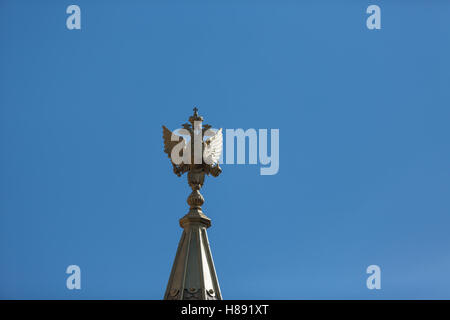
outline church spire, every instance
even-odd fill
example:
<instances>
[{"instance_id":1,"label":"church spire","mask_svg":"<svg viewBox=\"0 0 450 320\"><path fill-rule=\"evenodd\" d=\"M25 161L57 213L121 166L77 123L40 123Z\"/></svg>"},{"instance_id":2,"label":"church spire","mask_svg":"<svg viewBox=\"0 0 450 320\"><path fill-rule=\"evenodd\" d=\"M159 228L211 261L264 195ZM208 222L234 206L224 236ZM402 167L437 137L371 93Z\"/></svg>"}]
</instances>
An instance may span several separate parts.
<instances>
[{"instance_id":1,"label":"church spire","mask_svg":"<svg viewBox=\"0 0 450 320\"><path fill-rule=\"evenodd\" d=\"M221 300L222 296L216 274L206 230L211 226L211 221L203 212L201 208L205 200L200 192L204 182L205 174L217 177L222 171L218 163L218 158L222 150L222 131L220 130L201 145L204 158L209 159L206 163L202 157L202 163L198 164L185 163L173 160L171 155L173 147L181 140L173 141L174 134L163 125L164 149L171 159L175 174L179 176L186 172L188 181L192 191L187 200L190 207L189 212L178 221L183 230L164 297L165 300ZM204 118L198 115L198 109L194 107L194 114L189 119L192 129L188 123L183 125L191 134L191 141L194 137L194 123L201 123ZM191 150L185 142L183 152L190 152ZM213 145L215 150L209 150Z\"/></svg>"}]
</instances>

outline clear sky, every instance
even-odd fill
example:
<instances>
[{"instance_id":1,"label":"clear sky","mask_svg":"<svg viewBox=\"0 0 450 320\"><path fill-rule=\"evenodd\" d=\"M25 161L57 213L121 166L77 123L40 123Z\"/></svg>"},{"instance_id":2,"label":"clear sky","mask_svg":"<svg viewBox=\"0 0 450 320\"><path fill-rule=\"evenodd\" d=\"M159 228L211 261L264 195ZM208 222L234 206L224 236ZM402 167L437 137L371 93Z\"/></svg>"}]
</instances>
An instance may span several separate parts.
<instances>
[{"instance_id":1,"label":"clear sky","mask_svg":"<svg viewBox=\"0 0 450 320\"><path fill-rule=\"evenodd\" d=\"M206 200L204 210L214 224L207 231L224 299L405 298L450 298L450 126L450 2L446 1L160 1L0 1L0 298L67 299L162 299L181 233L178 221L188 210L186 199L190 191L185 177L175 177L163 148L161 124L175 130L191 115L194 104L208 123L221 128L275 128L280 130L280 170L276 176L260 176L260 165L223 165L223 173L217 180L208 176L202 192ZM82 290L67 290L65 269L73 263L81 267ZM381 6L381 30L366 29L366 7L372 3ZM81 7L81 30L66 29L66 7L72 3ZM381 267L381 290L366 289L366 268L373 263Z\"/></svg>"}]
</instances>

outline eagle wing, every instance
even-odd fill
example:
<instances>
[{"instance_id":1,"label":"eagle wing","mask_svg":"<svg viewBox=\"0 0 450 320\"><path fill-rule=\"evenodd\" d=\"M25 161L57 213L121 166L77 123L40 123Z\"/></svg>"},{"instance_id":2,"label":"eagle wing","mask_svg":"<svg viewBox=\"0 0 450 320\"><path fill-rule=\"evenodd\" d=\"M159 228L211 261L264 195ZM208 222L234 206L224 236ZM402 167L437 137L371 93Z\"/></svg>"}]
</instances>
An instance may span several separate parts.
<instances>
[{"instance_id":1,"label":"eagle wing","mask_svg":"<svg viewBox=\"0 0 450 320\"><path fill-rule=\"evenodd\" d=\"M203 157L205 162L210 165L213 165L218 163L222 152L223 144L223 140L222 129L219 129L213 136L207 139L204 143L204 152Z\"/></svg>"},{"instance_id":2,"label":"eagle wing","mask_svg":"<svg viewBox=\"0 0 450 320\"><path fill-rule=\"evenodd\" d=\"M171 131L164 126L162 126L163 130L164 150L172 161L171 156L172 150L179 142L180 144L180 137L182 140L183 145L182 149L183 151L186 147L186 142L184 138L183 137L176 134Z\"/></svg>"}]
</instances>

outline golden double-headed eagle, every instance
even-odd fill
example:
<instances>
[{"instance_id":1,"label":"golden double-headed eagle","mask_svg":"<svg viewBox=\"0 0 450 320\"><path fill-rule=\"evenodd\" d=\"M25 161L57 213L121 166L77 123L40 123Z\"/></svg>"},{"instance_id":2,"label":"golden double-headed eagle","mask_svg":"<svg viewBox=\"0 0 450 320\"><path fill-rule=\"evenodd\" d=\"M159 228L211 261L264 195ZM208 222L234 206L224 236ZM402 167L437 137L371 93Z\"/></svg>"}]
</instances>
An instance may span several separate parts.
<instances>
[{"instance_id":1,"label":"golden double-headed eagle","mask_svg":"<svg viewBox=\"0 0 450 320\"><path fill-rule=\"evenodd\" d=\"M186 172L200 172L217 177L222 171L219 165L219 161L223 147L223 141L222 128L215 133L210 125L202 125L203 117L198 115L198 109L194 107L194 113L189 119L189 123L184 123L179 135L162 126L163 130L164 150L170 159L173 166L173 170L176 175L180 176ZM201 148L201 159L195 158L195 148ZM201 143L196 143L197 140Z\"/></svg>"}]
</instances>

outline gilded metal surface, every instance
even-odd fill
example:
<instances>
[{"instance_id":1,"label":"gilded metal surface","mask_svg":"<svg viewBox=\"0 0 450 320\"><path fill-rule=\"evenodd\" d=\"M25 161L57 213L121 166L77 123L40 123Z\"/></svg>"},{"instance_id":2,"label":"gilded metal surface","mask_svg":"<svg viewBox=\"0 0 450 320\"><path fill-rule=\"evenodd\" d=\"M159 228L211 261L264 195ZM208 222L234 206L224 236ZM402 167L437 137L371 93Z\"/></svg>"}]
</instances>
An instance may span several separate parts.
<instances>
[{"instance_id":1,"label":"gilded metal surface","mask_svg":"<svg viewBox=\"0 0 450 320\"><path fill-rule=\"evenodd\" d=\"M221 300L222 298L211 253L206 229L211 226L211 221L202 211L201 207L205 201L200 191L205 179L205 175L219 176L222 171L218 163L222 149L222 129L212 134L211 125L202 125L203 117L199 116L197 108L194 108L194 114L189 118L189 122L182 125L184 129L190 136L189 140L179 136L175 141L171 141L178 136L163 126L164 151L169 155L174 172L178 177L187 172L187 179L192 191L186 200L190 207L189 212L179 220L180 226L184 229L179 243L176 255L164 297L165 300ZM187 164L183 160L180 164L172 158L172 152L177 145L182 152L191 152L190 157L185 157ZM194 162L194 139L201 139L201 152L202 156L199 164ZM211 136L204 141L203 136Z\"/></svg>"}]
</instances>

